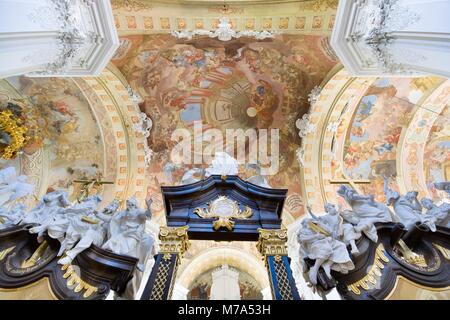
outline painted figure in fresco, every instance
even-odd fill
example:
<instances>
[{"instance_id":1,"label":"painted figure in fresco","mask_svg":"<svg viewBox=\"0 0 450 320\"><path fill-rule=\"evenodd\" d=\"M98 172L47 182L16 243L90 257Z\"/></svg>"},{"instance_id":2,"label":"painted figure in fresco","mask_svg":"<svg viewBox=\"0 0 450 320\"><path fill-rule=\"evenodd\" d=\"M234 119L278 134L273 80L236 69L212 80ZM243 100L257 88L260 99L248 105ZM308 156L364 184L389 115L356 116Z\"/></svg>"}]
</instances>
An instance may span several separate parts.
<instances>
[{"instance_id":1,"label":"painted figure in fresco","mask_svg":"<svg viewBox=\"0 0 450 320\"><path fill-rule=\"evenodd\" d=\"M417 198L418 193L415 191L411 191L402 196L397 192L393 190L388 187L388 181L386 177L384 179L384 191L386 195L387 204L393 206L396 215L399 221L408 229L412 227L418 222L422 222L422 207Z\"/></svg>"},{"instance_id":2,"label":"painted figure in fresco","mask_svg":"<svg viewBox=\"0 0 450 320\"><path fill-rule=\"evenodd\" d=\"M445 227L449 227L450 213L450 203L444 203L439 206L433 203L432 199L427 198L423 198L421 201L422 206L426 209L426 211L422 220L428 226L432 232L436 232L436 225L444 226Z\"/></svg>"},{"instance_id":3,"label":"painted figure in fresco","mask_svg":"<svg viewBox=\"0 0 450 320\"><path fill-rule=\"evenodd\" d=\"M118 200L114 200L100 212L90 211L73 216L70 220L70 224L67 230L65 239L58 254L59 257L66 249L65 256L58 261L59 264L70 264L74 258L83 251L89 248L93 244L100 247L104 242L107 235L109 224L113 216L118 209L120 204ZM102 200L98 197L98 203Z\"/></svg>"},{"instance_id":4,"label":"painted figure in fresco","mask_svg":"<svg viewBox=\"0 0 450 320\"><path fill-rule=\"evenodd\" d=\"M26 183L27 176L22 175L17 177L16 171L14 167L8 167L0 170L0 207L8 204L16 200L31 194L34 189L33 185Z\"/></svg>"},{"instance_id":5,"label":"painted figure in fresco","mask_svg":"<svg viewBox=\"0 0 450 320\"><path fill-rule=\"evenodd\" d=\"M344 243L332 237L327 228L322 222L311 218L306 218L302 221L302 225L297 235L297 239L300 245L300 256L304 258L315 260L314 265L308 272L308 279L313 285L317 285L317 276L320 266L324 269L326 275L331 279L331 269L342 273L346 273L354 268L354 265L351 259Z\"/></svg>"},{"instance_id":6,"label":"painted figure in fresco","mask_svg":"<svg viewBox=\"0 0 450 320\"><path fill-rule=\"evenodd\" d=\"M136 199L133 197L126 201L126 209L114 215L110 222L109 231L110 237L101 248L109 250L117 254L126 255L138 258L139 260L137 267L140 272L144 270L145 263L152 253L152 248L156 239L151 235L145 232L145 224L147 219L151 219L151 207L152 199L146 200L147 210L140 209Z\"/></svg>"},{"instance_id":7,"label":"painted figure in fresco","mask_svg":"<svg viewBox=\"0 0 450 320\"><path fill-rule=\"evenodd\" d=\"M374 196L372 195L367 196L358 194L354 189L346 185L341 185L337 192L338 195L345 199L345 200L351 207L354 214L365 223L388 222L393 221L392 214L387 206L381 203L374 201Z\"/></svg>"}]
</instances>

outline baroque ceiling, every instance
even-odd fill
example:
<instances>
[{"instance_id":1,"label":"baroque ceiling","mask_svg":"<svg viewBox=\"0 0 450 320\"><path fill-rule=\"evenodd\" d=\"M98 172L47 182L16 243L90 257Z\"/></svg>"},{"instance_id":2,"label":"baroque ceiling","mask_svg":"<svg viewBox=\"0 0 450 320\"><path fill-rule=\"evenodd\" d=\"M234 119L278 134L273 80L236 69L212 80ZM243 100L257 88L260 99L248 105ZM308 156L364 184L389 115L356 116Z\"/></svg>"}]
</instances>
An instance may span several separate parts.
<instances>
[{"instance_id":1,"label":"baroque ceiling","mask_svg":"<svg viewBox=\"0 0 450 320\"><path fill-rule=\"evenodd\" d=\"M279 129L279 170L268 177L268 183L274 188L289 188L288 202L286 206L287 214L297 217L301 214L301 197L299 167L295 154L300 141L294 122L309 110L308 95L314 87L320 84L327 74L338 62L329 48L328 38L321 36L291 35L280 35L262 42L251 38L240 38L232 41L224 42L206 37L202 37L187 41L177 39L170 35L133 35L121 37L121 46L112 61L119 69L131 86L144 99L139 108L153 120L153 127L148 143L153 152L152 162L148 170L149 194L159 193L160 186L179 183L185 172L193 166L185 165L168 172L166 165L171 161L171 152L178 142L169 139L176 129L184 128L192 132L194 121L202 122L204 132L212 128L221 130L224 137L226 129ZM242 165L239 172L242 177L247 178L255 174L254 168ZM163 214L163 207L159 206L156 214Z\"/></svg>"}]
</instances>

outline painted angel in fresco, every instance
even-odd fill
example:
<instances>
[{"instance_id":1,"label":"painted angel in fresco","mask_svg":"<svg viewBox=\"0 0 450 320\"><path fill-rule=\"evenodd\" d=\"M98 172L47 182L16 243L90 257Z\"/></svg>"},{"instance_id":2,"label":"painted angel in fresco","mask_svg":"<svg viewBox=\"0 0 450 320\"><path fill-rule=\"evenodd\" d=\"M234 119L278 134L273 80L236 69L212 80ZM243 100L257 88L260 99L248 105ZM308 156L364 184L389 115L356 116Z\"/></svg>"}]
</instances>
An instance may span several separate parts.
<instances>
[{"instance_id":1,"label":"painted angel in fresco","mask_svg":"<svg viewBox=\"0 0 450 320\"><path fill-rule=\"evenodd\" d=\"M22 221L22 224L30 223L31 224L40 224L52 217L52 215L58 214L62 214L64 212L65 208L71 205L66 192L61 190L59 190L48 193L42 197L37 206L27 213Z\"/></svg>"}]
</instances>

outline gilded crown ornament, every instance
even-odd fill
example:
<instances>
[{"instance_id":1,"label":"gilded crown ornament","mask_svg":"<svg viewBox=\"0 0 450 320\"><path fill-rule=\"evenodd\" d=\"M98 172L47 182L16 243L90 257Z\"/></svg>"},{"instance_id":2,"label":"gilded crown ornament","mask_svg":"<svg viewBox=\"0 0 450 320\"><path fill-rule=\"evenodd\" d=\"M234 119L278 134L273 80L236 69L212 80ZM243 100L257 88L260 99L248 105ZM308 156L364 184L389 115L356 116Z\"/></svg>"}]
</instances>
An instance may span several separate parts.
<instances>
[{"instance_id":1,"label":"gilded crown ornament","mask_svg":"<svg viewBox=\"0 0 450 320\"><path fill-rule=\"evenodd\" d=\"M203 218L213 218L218 219L213 222L213 229L218 230L225 227L229 231L233 231L235 223L232 219L247 219L253 215L253 211L250 207L246 206L244 210L240 210L239 205L236 201L232 200L225 196L220 196L208 204L208 208L195 208L194 213Z\"/></svg>"}]
</instances>

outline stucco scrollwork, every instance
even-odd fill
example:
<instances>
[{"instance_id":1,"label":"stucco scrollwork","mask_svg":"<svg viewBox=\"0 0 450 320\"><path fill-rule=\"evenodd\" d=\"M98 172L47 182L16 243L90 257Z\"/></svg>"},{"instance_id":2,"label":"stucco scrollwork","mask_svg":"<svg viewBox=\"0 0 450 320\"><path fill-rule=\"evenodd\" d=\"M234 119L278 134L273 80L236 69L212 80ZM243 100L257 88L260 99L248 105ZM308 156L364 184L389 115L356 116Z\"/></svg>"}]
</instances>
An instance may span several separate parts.
<instances>
[{"instance_id":1,"label":"stucco scrollwork","mask_svg":"<svg viewBox=\"0 0 450 320\"><path fill-rule=\"evenodd\" d=\"M384 69L384 71L391 73L407 72L403 66L403 62L416 61L425 58L411 52L397 52L394 44L395 40L394 31L399 31L403 30L420 19L419 15L412 11L399 0L369 0L361 6L354 32L350 35L348 40L358 43L362 51L367 54L363 56L374 57L372 58L367 58L364 62L367 67L371 67L376 65ZM402 64L397 58L400 53L402 58Z\"/></svg>"}]
</instances>

